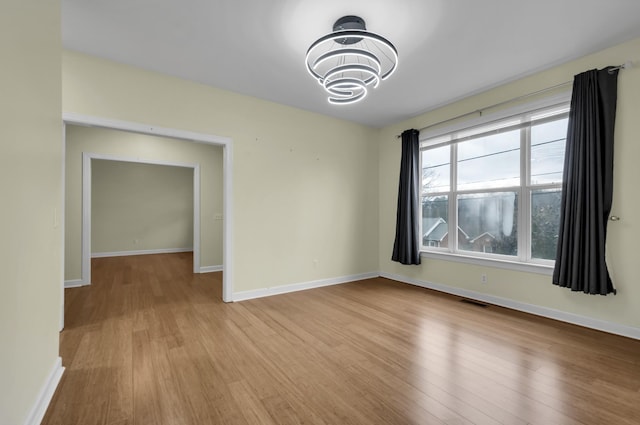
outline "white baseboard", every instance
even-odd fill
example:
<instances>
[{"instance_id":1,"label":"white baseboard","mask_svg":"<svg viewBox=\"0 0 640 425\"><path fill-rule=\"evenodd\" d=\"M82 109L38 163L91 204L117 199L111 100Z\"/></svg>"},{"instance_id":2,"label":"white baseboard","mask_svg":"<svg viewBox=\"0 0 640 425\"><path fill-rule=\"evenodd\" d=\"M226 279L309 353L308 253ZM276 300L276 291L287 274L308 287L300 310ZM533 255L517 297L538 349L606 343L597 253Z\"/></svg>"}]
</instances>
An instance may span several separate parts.
<instances>
[{"instance_id":1,"label":"white baseboard","mask_svg":"<svg viewBox=\"0 0 640 425\"><path fill-rule=\"evenodd\" d=\"M208 266L200 267L199 272L200 273L206 273L223 271L223 266L221 265L215 265L213 266Z\"/></svg>"},{"instance_id":2,"label":"white baseboard","mask_svg":"<svg viewBox=\"0 0 640 425\"><path fill-rule=\"evenodd\" d=\"M75 279L73 280L65 280L64 283L64 288L72 288L79 287L87 285L88 284L81 279Z\"/></svg>"},{"instance_id":3,"label":"white baseboard","mask_svg":"<svg viewBox=\"0 0 640 425\"><path fill-rule=\"evenodd\" d=\"M234 302L282 294L333 285L368 279L378 277L380 273L374 272L360 274L326 279L307 282L279 286L249 291L235 292L231 298Z\"/></svg>"},{"instance_id":4,"label":"white baseboard","mask_svg":"<svg viewBox=\"0 0 640 425\"><path fill-rule=\"evenodd\" d=\"M111 252L106 252L92 253L90 258L118 257L121 256L146 255L159 254L171 253L192 252L194 248L169 248L165 249L138 250L123 251Z\"/></svg>"},{"instance_id":5,"label":"white baseboard","mask_svg":"<svg viewBox=\"0 0 640 425\"><path fill-rule=\"evenodd\" d=\"M460 288L420 280L398 275L386 273L380 273L381 277L454 295L504 307L560 321L635 339L640 340L640 328L633 327L587 317L549 308L534 305Z\"/></svg>"},{"instance_id":6,"label":"white baseboard","mask_svg":"<svg viewBox=\"0 0 640 425\"><path fill-rule=\"evenodd\" d=\"M52 370L44 383L39 393L35 403L24 424L27 425L39 425L41 422L44 416L62 376L64 369L62 366L62 360L59 356L54 363Z\"/></svg>"}]
</instances>

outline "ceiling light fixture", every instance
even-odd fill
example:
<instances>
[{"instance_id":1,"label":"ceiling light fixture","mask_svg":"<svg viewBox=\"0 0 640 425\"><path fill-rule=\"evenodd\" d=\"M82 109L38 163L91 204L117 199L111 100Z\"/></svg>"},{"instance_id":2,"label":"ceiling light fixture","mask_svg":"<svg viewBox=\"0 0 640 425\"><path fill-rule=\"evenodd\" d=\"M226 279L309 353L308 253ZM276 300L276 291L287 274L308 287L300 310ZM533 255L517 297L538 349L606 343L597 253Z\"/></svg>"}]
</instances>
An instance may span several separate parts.
<instances>
[{"instance_id":1,"label":"ceiling light fixture","mask_svg":"<svg viewBox=\"0 0 640 425\"><path fill-rule=\"evenodd\" d=\"M397 69L398 55L395 46L382 36L366 31L365 21L357 16L344 16L336 21L333 27L333 32L322 37L313 43L309 48L306 55L306 65L309 72L324 88L329 94L328 101L333 104L349 104L362 100L366 95L370 86L377 88L381 81L386 79Z\"/></svg>"}]
</instances>

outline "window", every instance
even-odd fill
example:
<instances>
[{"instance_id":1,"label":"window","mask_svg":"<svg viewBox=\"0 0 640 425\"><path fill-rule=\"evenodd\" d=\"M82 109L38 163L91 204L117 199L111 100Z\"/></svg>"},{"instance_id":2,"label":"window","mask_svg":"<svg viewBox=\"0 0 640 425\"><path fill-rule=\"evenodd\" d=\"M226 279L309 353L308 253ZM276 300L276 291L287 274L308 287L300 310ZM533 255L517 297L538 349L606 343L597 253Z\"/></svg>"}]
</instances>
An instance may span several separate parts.
<instances>
[{"instance_id":1,"label":"window","mask_svg":"<svg viewBox=\"0 0 640 425\"><path fill-rule=\"evenodd\" d=\"M554 104L527 108L526 112L506 113L500 119L486 119L480 123L430 135L421 141L422 191L421 195L422 215L421 230L423 251L514 262L551 265L555 257L558 233L565 144L568 120L569 103L564 99L560 102L556 99Z\"/></svg>"}]
</instances>

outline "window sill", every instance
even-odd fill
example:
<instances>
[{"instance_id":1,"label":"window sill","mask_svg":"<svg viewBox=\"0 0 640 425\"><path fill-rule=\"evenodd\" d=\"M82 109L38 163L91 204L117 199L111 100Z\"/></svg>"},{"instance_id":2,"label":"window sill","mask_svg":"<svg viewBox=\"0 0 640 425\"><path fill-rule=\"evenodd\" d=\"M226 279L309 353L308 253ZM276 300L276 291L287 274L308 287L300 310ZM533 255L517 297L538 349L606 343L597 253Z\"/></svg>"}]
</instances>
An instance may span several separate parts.
<instances>
[{"instance_id":1,"label":"window sill","mask_svg":"<svg viewBox=\"0 0 640 425\"><path fill-rule=\"evenodd\" d=\"M489 267L499 268L516 271L540 274L552 276L554 267L553 265L534 263L527 263L491 258L477 257L473 256L441 252L427 251L421 251L421 257L441 260L446 261L457 262Z\"/></svg>"}]
</instances>

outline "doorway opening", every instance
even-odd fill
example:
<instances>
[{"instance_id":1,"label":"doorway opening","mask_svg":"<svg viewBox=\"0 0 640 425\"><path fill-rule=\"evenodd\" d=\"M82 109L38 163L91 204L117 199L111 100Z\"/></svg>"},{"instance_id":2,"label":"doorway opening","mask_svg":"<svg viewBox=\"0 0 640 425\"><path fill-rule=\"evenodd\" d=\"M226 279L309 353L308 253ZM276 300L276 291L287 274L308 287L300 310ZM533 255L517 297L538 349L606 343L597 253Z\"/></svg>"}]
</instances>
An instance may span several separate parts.
<instances>
[{"instance_id":1,"label":"doorway opening","mask_svg":"<svg viewBox=\"0 0 640 425\"><path fill-rule=\"evenodd\" d=\"M91 285L91 259L94 255L92 248L93 229L92 225L93 209L93 175L94 161L112 161L152 165L189 168L193 170L193 234L192 238L193 244L193 273L201 273L200 253L201 239L200 225L201 201L200 176L200 164L194 164L153 160L147 160L123 156L117 156L83 152L82 181L82 253L81 280L80 285ZM134 255L135 251L130 254Z\"/></svg>"},{"instance_id":2,"label":"doorway opening","mask_svg":"<svg viewBox=\"0 0 640 425\"><path fill-rule=\"evenodd\" d=\"M222 230L222 299L226 302L233 302L233 292L232 225L233 211L231 191L232 185L232 170L233 144L230 138L169 128L157 127L139 123L111 120L90 116L64 113L63 117L64 129L68 125L109 129L155 136L167 137L180 140L186 143L200 143L222 147L222 209L223 213ZM82 190L82 276L81 281L85 284L90 284L91 234L91 159L101 159L148 163L158 163L162 165L185 166L193 169L194 178L194 273L210 271L200 267L200 209L195 203L200 201L201 192L200 187L200 168L198 163L174 163L136 157L101 155L87 153L83 155ZM64 278L61 284L62 297L60 330L64 324ZM66 154L66 130L65 132L65 156ZM66 169L63 163L63 177ZM212 217L204 217L205 221Z\"/></svg>"}]
</instances>

